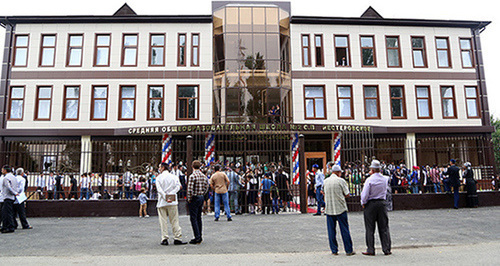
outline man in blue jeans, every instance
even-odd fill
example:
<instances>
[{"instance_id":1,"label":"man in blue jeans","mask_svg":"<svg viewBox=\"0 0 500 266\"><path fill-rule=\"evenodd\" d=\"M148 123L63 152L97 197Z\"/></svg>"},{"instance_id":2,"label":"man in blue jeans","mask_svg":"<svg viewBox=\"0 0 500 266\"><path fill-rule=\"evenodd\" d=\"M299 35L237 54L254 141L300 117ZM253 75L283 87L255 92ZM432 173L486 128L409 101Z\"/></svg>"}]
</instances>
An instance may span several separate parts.
<instances>
[{"instance_id":1,"label":"man in blue jeans","mask_svg":"<svg viewBox=\"0 0 500 266\"><path fill-rule=\"evenodd\" d=\"M315 189L317 204L317 212L313 215L318 216L316 215L321 215L321 208L325 206L324 198L322 192L325 177L323 173L319 171L319 166L315 163L312 167L312 172L316 173L315 174Z\"/></svg>"},{"instance_id":2,"label":"man in blue jeans","mask_svg":"<svg viewBox=\"0 0 500 266\"><path fill-rule=\"evenodd\" d=\"M228 221L232 221L231 213L229 205L228 192L228 186L231 184L226 174L220 171L220 166L215 164L214 169L215 173L211 177L209 181L211 187L215 193L214 195L215 221L219 221L220 211L220 201L222 200Z\"/></svg>"},{"instance_id":3,"label":"man in blue jeans","mask_svg":"<svg viewBox=\"0 0 500 266\"><path fill-rule=\"evenodd\" d=\"M325 209L325 213L327 216L327 225L330 247L333 255L338 255L338 246L336 238L336 224L338 221L346 255L349 256L354 255L352 240L350 235L348 222L347 211L348 211L345 198L349 197L349 190L347 182L344 179L340 178L342 171L340 165L334 165L332 169L332 175L324 181L324 185L322 193L324 193L326 206Z\"/></svg>"}]
</instances>

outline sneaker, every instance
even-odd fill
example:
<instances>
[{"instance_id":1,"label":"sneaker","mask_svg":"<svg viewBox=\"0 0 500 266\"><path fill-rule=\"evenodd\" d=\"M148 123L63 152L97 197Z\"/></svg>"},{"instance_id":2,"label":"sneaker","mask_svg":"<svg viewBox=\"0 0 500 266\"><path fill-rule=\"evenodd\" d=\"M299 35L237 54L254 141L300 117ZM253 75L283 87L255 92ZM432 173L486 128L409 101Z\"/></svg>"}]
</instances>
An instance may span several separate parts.
<instances>
[{"instance_id":1,"label":"sneaker","mask_svg":"<svg viewBox=\"0 0 500 266\"><path fill-rule=\"evenodd\" d=\"M322 214L320 213L317 213L313 214L313 216L320 216Z\"/></svg>"},{"instance_id":2,"label":"sneaker","mask_svg":"<svg viewBox=\"0 0 500 266\"><path fill-rule=\"evenodd\" d=\"M228 218L227 220L228 222L233 220L231 219L233 218Z\"/></svg>"},{"instance_id":3,"label":"sneaker","mask_svg":"<svg viewBox=\"0 0 500 266\"><path fill-rule=\"evenodd\" d=\"M215 218L214 221L217 221L215 222L219 221L219 218Z\"/></svg>"},{"instance_id":4,"label":"sneaker","mask_svg":"<svg viewBox=\"0 0 500 266\"><path fill-rule=\"evenodd\" d=\"M356 252L352 252L350 253L346 253L346 256L352 256L356 254Z\"/></svg>"},{"instance_id":5,"label":"sneaker","mask_svg":"<svg viewBox=\"0 0 500 266\"><path fill-rule=\"evenodd\" d=\"M193 239L188 243L191 244L200 244L202 241L202 239L195 239L197 238Z\"/></svg>"},{"instance_id":6,"label":"sneaker","mask_svg":"<svg viewBox=\"0 0 500 266\"><path fill-rule=\"evenodd\" d=\"M165 239L159 244L164 245L166 245L164 246L169 245L168 240L169 239Z\"/></svg>"},{"instance_id":7,"label":"sneaker","mask_svg":"<svg viewBox=\"0 0 500 266\"><path fill-rule=\"evenodd\" d=\"M149 218L151 216L147 215L146 214L145 218Z\"/></svg>"}]
</instances>

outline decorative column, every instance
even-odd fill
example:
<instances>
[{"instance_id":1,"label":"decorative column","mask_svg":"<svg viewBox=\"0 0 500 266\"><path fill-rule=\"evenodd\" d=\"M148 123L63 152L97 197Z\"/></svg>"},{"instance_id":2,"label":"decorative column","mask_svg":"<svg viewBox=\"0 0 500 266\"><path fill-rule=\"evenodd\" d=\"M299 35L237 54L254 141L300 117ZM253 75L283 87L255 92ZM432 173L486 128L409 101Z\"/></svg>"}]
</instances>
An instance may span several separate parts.
<instances>
[{"instance_id":1,"label":"decorative column","mask_svg":"<svg viewBox=\"0 0 500 266\"><path fill-rule=\"evenodd\" d=\"M292 183L295 184L299 184L300 179L300 175L299 171L300 167L299 156L299 135L298 133L294 133L293 135L292 133L292 141L291 145L292 157L291 155L292 161L291 163L292 167Z\"/></svg>"},{"instance_id":2,"label":"decorative column","mask_svg":"<svg viewBox=\"0 0 500 266\"><path fill-rule=\"evenodd\" d=\"M205 140L205 155L204 160L206 167L209 167L215 160L215 135L213 134L207 134Z\"/></svg>"},{"instance_id":3,"label":"decorative column","mask_svg":"<svg viewBox=\"0 0 500 266\"><path fill-rule=\"evenodd\" d=\"M80 174L92 172L92 147L91 136L87 135L83 136L81 136L81 146L80 167Z\"/></svg>"},{"instance_id":4,"label":"decorative column","mask_svg":"<svg viewBox=\"0 0 500 266\"><path fill-rule=\"evenodd\" d=\"M406 135L405 150L405 162L406 166L410 168L413 166L417 166L417 152L416 141L416 137L415 133L407 133Z\"/></svg>"},{"instance_id":5,"label":"decorative column","mask_svg":"<svg viewBox=\"0 0 500 266\"><path fill-rule=\"evenodd\" d=\"M189 134L186 138L186 157L187 177L188 177L192 174L193 170L192 168L193 156L193 137L190 135ZM187 178L186 180L186 184L188 182Z\"/></svg>"},{"instance_id":6,"label":"decorative column","mask_svg":"<svg viewBox=\"0 0 500 266\"><path fill-rule=\"evenodd\" d=\"M162 162L169 163L173 162L172 161L172 135L170 134L164 134L162 141Z\"/></svg>"},{"instance_id":7,"label":"decorative column","mask_svg":"<svg viewBox=\"0 0 500 266\"><path fill-rule=\"evenodd\" d=\"M335 165L337 165L341 166L341 133L337 133L339 132L335 133L334 132L333 138L334 136L334 157L333 155Z\"/></svg>"},{"instance_id":8,"label":"decorative column","mask_svg":"<svg viewBox=\"0 0 500 266\"><path fill-rule=\"evenodd\" d=\"M305 135L301 134L297 137L299 137L299 163L303 163L301 164L305 167L299 167L300 181L299 185L300 187L300 209L301 213L306 214L307 212L308 207L307 196L307 183L305 173L306 164L305 157L305 141L304 136Z\"/></svg>"}]
</instances>

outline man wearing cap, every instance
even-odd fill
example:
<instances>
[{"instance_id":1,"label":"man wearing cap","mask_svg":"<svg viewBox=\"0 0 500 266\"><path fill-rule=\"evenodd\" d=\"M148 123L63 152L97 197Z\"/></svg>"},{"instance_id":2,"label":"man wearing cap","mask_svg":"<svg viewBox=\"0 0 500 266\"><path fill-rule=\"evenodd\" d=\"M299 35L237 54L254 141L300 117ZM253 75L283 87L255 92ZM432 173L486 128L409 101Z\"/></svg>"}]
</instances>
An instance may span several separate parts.
<instances>
[{"instance_id":1,"label":"man wearing cap","mask_svg":"<svg viewBox=\"0 0 500 266\"><path fill-rule=\"evenodd\" d=\"M367 248L367 251L362 253L364 255L374 256L375 254L374 240L375 224L377 224L383 252L386 256L391 254L391 242L389 230L389 225L388 212L385 204L388 182L388 177L384 176L380 173L381 166L379 160L373 160L370 166L371 171L370 172L371 176L365 181L361 196L361 203L364 209L365 236Z\"/></svg>"},{"instance_id":2,"label":"man wearing cap","mask_svg":"<svg viewBox=\"0 0 500 266\"><path fill-rule=\"evenodd\" d=\"M453 187L454 199L454 208L458 210L459 196L460 176L460 171L459 167L456 166L456 162L455 158L450 160L450 165L447 170L443 173L443 175L447 175L449 178L449 184Z\"/></svg>"},{"instance_id":3,"label":"man wearing cap","mask_svg":"<svg viewBox=\"0 0 500 266\"><path fill-rule=\"evenodd\" d=\"M315 189L317 204L317 212L313 215L318 216L316 215L321 215L321 208L325 206L325 203L323 197L322 191L325 178L324 174L323 173L319 171L319 167L316 163L312 167L312 172L316 173L315 174Z\"/></svg>"},{"instance_id":4,"label":"man wearing cap","mask_svg":"<svg viewBox=\"0 0 500 266\"><path fill-rule=\"evenodd\" d=\"M343 179L339 177L342 171L340 165L334 165L331 170L331 174L329 178L325 179L323 189L326 203L325 212L327 216L327 228L330 248L333 255L338 255L338 245L336 239L336 223L338 221L346 255L349 256L354 255L352 241L349 230L346 199L349 195L349 190L347 182Z\"/></svg>"}]
</instances>

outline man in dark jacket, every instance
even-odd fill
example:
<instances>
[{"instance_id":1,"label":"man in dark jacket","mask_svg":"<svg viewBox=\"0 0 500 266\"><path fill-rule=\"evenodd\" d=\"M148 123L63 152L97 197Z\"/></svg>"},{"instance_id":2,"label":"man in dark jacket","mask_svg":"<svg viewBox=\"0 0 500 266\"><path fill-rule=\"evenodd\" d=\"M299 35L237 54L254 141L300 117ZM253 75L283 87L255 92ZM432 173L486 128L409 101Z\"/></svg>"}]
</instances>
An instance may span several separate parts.
<instances>
[{"instance_id":1,"label":"man in dark jacket","mask_svg":"<svg viewBox=\"0 0 500 266\"><path fill-rule=\"evenodd\" d=\"M71 184L70 188L70 192L68 198L69 199L78 199L78 182L74 175L70 175L70 184Z\"/></svg>"},{"instance_id":2,"label":"man in dark jacket","mask_svg":"<svg viewBox=\"0 0 500 266\"><path fill-rule=\"evenodd\" d=\"M460 177L460 171L459 167L455 166L456 162L455 158L450 160L450 165L446 171L442 174L449 176L449 183L452 188L453 186L454 198L454 208L458 210L459 197Z\"/></svg>"},{"instance_id":3,"label":"man in dark jacket","mask_svg":"<svg viewBox=\"0 0 500 266\"><path fill-rule=\"evenodd\" d=\"M55 178L55 186L56 190L55 195L55 199L59 199L61 195L64 200L65 198L65 193L63 187L63 185L64 177L58 174Z\"/></svg>"}]
</instances>

